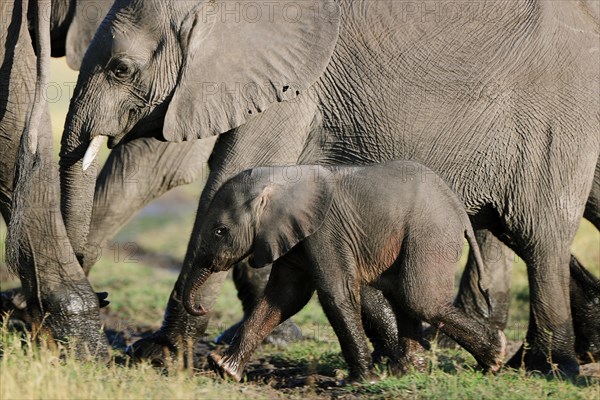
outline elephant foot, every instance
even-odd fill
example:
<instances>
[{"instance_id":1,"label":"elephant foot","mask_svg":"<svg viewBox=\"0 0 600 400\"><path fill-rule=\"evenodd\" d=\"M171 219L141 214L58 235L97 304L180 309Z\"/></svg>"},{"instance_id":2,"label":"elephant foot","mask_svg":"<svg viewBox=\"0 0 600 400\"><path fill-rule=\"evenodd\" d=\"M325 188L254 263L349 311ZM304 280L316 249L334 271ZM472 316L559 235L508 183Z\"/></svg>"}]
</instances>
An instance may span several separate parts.
<instances>
[{"instance_id":1,"label":"elephant foot","mask_svg":"<svg viewBox=\"0 0 600 400\"><path fill-rule=\"evenodd\" d=\"M374 384L380 381L381 378L376 374L371 371L368 371L360 373L351 373L349 377L343 380L342 384L345 385L360 386Z\"/></svg>"},{"instance_id":2,"label":"elephant foot","mask_svg":"<svg viewBox=\"0 0 600 400\"><path fill-rule=\"evenodd\" d=\"M148 360L152 366L159 368L164 368L171 364L177 357L177 346L172 343L164 334L159 331L154 333L147 337L140 339L126 348L126 354L133 358L135 361Z\"/></svg>"},{"instance_id":3,"label":"elephant foot","mask_svg":"<svg viewBox=\"0 0 600 400\"><path fill-rule=\"evenodd\" d=\"M425 355L429 347L427 343L411 339L403 338L400 341L400 347L398 350L394 349L385 349L385 352L382 354L381 350L376 348L372 355L374 364L381 366L391 375L402 375L412 371L425 372L427 369L427 363Z\"/></svg>"},{"instance_id":4,"label":"elephant foot","mask_svg":"<svg viewBox=\"0 0 600 400\"><path fill-rule=\"evenodd\" d=\"M39 332L35 327L37 321L41 321L41 332L48 332L51 339L58 341L75 350L76 357L80 359L108 362L110 358L109 344L101 324L97 298L92 298L85 300L79 296L71 302L49 302L44 305L45 315L41 318L35 318L33 332Z\"/></svg>"},{"instance_id":5,"label":"elephant foot","mask_svg":"<svg viewBox=\"0 0 600 400\"><path fill-rule=\"evenodd\" d=\"M110 356L109 343L102 329L98 315L97 321L95 315L79 314L77 315L63 315L56 320L51 316L45 319L43 323L44 325L39 332L49 331L50 339L64 344L69 348L74 349L74 353L77 359L82 360L92 360L100 362L109 362Z\"/></svg>"},{"instance_id":6,"label":"elephant foot","mask_svg":"<svg viewBox=\"0 0 600 400\"><path fill-rule=\"evenodd\" d=\"M302 338L302 331L290 318L279 325L267 336L263 342L283 347ZM221 345L230 345L233 341L233 339L243 324L243 320L233 325L216 338L214 340L215 343Z\"/></svg>"},{"instance_id":7,"label":"elephant foot","mask_svg":"<svg viewBox=\"0 0 600 400\"><path fill-rule=\"evenodd\" d=\"M27 303L25 298L20 289L11 289L11 290L0 292L0 316L8 316L6 323L9 327L13 326L19 330L30 330L30 325L33 319L27 309Z\"/></svg>"},{"instance_id":8,"label":"elephant foot","mask_svg":"<svg viewBox=\"0 0 600 400\"><path fill-rule=\"evenodd\" d=\"M74 355L80 359L106 361L110 358L108 342L102 330L98 308L98 304L107 305L107 293L98 293L95 297L84 288L77 292L70 287L63 290L57 289L42 299L44 315L40 312L37 302L29 304L21 288L14 289L0 293L0 313L9 316L5 322L7 326L21 332L35 333L35 340L46 340L52 342L58 342L74 350Z\"/></svg>"},{"instance_id":9,"label":"elephant foot","mask_svg":"<svg viewBox=\"0 0 600 400\"><path fill-rule=\"evenodd\" d=\"M501 369L503 365L504 359L506 355L507 344L507 340L505 335L502 330L498 330L497 332L499 343L495 352L495 354L492 358L491 362L487 362L482 365L485 372L489 372L494 374L498 373Z\"/></svg>"},{"instance_id":10,"label":"elephant foot","mask_svg":"<svg viewBox=\"0 0 600 400\"><path fill-rule=\"evenodd\" d=\"M241 381L243 374L243 367L237 362L233 361L231 357L227 355L222 356L214 352L210 352L208 356L208 362L211 369L217 373L223 378L229 377L237 382Z\"/></svg>"},{"instance_id":11,"label":"elephant foot","mask_svg":"<svg viewBox=\"0 0 600 400\"><path fill-rule=\"evenodd\" d=\"M525 350L523 344L519 349L506 364L508 367L516 369L524 369L530 371L536 371L546 375L553 376L576 377L579 373L579 365L576 359L568 357L557 358L553 357L550 364L547 355L536 352L533 349Z\"/></svg>"}]
</instances>

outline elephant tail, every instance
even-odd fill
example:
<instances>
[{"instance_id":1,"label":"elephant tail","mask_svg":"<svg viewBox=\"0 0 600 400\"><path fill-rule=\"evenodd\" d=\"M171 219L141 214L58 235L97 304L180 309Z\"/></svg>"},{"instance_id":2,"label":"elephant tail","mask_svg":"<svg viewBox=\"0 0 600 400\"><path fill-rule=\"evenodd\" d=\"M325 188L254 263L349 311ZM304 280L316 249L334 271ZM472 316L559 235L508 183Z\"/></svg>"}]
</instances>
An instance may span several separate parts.
<instances>
[{"instance_id":1,"label":"elephant tail","mask_svg":"<svg viewBox=\"0 0 600 400\"><path fill-rule=\"evenodd\" d=\"M478 287L487 304L488 311L486 317L489 318L492 314L492 306L489 291L491 286L487 275L485 272L485 267L478 244L476 240L474 232L468 216L465 215L466 219L465 236L469 244L477 266L478 280Z\"/></svg>"}]
</instances>

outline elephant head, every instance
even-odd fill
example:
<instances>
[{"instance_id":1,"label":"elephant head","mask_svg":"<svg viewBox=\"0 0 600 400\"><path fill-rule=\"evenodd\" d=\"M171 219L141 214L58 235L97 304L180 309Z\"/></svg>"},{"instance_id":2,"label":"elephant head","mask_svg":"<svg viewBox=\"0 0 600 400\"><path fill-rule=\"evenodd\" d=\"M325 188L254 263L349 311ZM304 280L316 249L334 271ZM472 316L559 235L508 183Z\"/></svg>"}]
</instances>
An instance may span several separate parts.
<instances>
[{"instance_id":1,"label":"elephant head","mask_svg":"<svg viewBox=\"0 0 600 400\"><path fill-rule=\"evenodd\" d=\"M77 252L81 251L87 237L96 174L88 170L104 140L108 138L108 146L112 148L122 141L142 136L150 136L169 141L189 140L223 133L239 126L276 102L292 99L315 83L327 66L337 39L339 24L339 6L324 0L295 2L287 8L266 2L212 0L208 1L118 0L96 33L84 58L65 126L61 149L62 208L70 239Z\"/></svg>"},{"instance_id":2,"label":"elephant head","mask_svg":"<svg viewBox=\"0 0 600 400\"><path fill-rule=\"evenodd\" d=\"M333 192L331 185L324 177L324 168L312 166L301 166L295 175L299 178L292 180L286 179L285 169L264 167L245 171L233 178L222 186L212 201L202 225L201 231L202 243L196 257L198 268L191 271L185 282L183 294L183 302L186 309L192 315L204 315L207 311L200 305L196 306L196 293L212 273L228 270L231 266L249 256L250 265L257 268L270 264L288 252L301 241L313 234L321 227L331 207Z\"/></svg>"}]
</instances>

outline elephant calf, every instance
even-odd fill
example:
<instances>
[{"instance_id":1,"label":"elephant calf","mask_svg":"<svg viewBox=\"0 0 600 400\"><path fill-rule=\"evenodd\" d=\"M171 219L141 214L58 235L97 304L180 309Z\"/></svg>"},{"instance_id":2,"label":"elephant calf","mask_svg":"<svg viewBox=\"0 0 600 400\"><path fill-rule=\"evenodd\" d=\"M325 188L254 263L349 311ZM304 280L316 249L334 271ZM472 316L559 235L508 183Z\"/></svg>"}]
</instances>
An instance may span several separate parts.
<instances>
[{"instance_id":1,"label":"elephant calf","mask_svg":"<svg viewBox=\"0 0 600 400\"><path fill-rule=\"evenodd\" d=\"M255 349L275 326L301 310L316 289L325 312L337 335L353 381L370 378L372 362L361 320L360 287L367 284L382 290L392 305L399 324L399 356L409 363L411 350L421 342L421 320L436 326L470 352L485 370L496 371L500 369L505 350L505 339L502 332L491 329L472 319L452 305L455 266L460 255L465 233L481 269L482 262L469 220L460 200L430 169L413 162L394 161L370 166L334 167L310 166L257 168L245 171L225 183L216 194L204 219L201 236L203 241L197 258L202 264L190 273L184 285L183 301L188 313L201 316L207 312L196 300L196 293L211 273L225 270L247 257L251 266L260 267L275 262L265 292L223 357L213 352L208 358L213 367L239 381L246 363ZM479 288L487 294L483 283Z\"/></svg>"}]
</instances>

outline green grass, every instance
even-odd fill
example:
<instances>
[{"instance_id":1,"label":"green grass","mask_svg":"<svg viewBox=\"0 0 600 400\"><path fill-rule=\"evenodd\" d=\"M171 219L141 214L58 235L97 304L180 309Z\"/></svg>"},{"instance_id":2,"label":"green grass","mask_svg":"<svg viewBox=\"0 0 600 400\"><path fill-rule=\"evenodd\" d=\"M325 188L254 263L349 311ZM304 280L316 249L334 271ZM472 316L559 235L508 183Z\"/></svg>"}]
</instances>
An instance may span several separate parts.
<instances>
[{"instance_id":1,"label":"green grass","mask_svg":"<svg viewBox=\"0 0 600 400\"><path fill-rule=\"evenodd\" d=\"M3 329L1 333L3 354L0 364L0 399L54 399L93 398L206 399L333 397L354 396L373 399L410 398L478 399L483 398L519 399L596 399L599 393L598 379L582 378L575 382L526 375L513 371L505 371L497 376L484 375L474 369L475 362L466 352L459 350L435 350L429 357L430 371L426 373L415 373L401 377L385 377L376 384L357 387L349 386L320 389L314 386L277 390L267 384L252 382L237 384L219 379L212 375L172 368L166 373L144 363L133 365L79 363L69 356L60 358L58 351L43 344L36 346ZM148 311L154 309L159 312L163 303L143 287L151 287L159 296L167 296L174 278L152 267L140 266L126 270L116 264L100 265L92 278L96 286L117 285L111 295L111 307L131 325L146 324L157 326L158 319ZM328 332L310 335L316 324L310 317L319 312L315 300L297 319L306 335L312 337L282 349L275 346L262 346L253 359L268 358L274 365L279 363L320 374L340 377L344 375L345 367L335 338ZM236 302L232 282L228 281L216 307L215 323L235 321L240 310ZM137 279L125 276L136 272ZM317 315L316 321L322 320L322 315Z\"/></svg>"},{"instance_id":2,"label":"green grass","mask_svg":"<svg viewBox=\"0 0 600 400\"><path fill-rule=\"evenodd\" d=\"M31 346L28 340L3 328L0 334L0 399L149 398L239 399L256 398L309 398L322 397L379 399L408 398L478 399L483 398L526 399L550 398L563 399L600 399L600 386L597 378L583 377L575 382L526 375L517 371L504 371L497 376L484 375L474 369L476 361L463 350L435 350L428 355L429 371L425 373L414 373L401 377L383 377L377 384L354 387L335 387L323 390L311 377L303 387L275 389L271 386L282 382L282 377L270 381L268 373L264 379L238 384L224 381L209 373L172 368L166 373L145 363L133 365L81 363L53 348L45 345ZM202 184L198 183L174 190L152 204L158 211L147 210L136 217L118 234L113 245L103 249L102 257L91 273L90 279L96 291L109 291L110 306L104 311L106 327L120 331L136 332L157 329L160 325L166 302L177 276L177 270L159 267L153 253L164 255L180 260L184 257L187 241L192 228L197 200ZM306 338L283 349L272 345L262 346L253 357L254 363L275 364L274 377L284 368L290 368L290 375L312 373L332 377L343 377L346 371L337 340L315 298L295 318ZM508 336L522 340L527 327L529 295L525 267L521 260L515 259ZM214 307L214 316L207 330L208 335L215 336L240 318L242 314L232 281L226 280L223 290ZM583 221L573 246L573 252L595 275L600 276L600 235L591 224ZM66 69L63 60L53 60L53 77L63 92L51 105L54 131L57 145L68 105L67 82L75 82L76 74ZM1 274L0 289L5 290L19 283ZM133 242L140 251L129 254L125 246ZM5 226L0 222L0 248L4 244ZM151 255L142 257L141 248ZM109 152L104 150L100 157L105 158Z\"/></svg>"},{"instance_id":3,"label":"green grass","mask_svg":"<svg viewBox=\"0 0 600 400\"><path fill-rule=\"evenodd\" d=\"M272 388L281 379L252 381L240 384L224 381L209 373L187 371L173 367L168 373L154 369L147 364L130 365L78 363L69 357L61 358L56 350L43 346L32 346L17 335L3 330L1 335L3 355L0 364L0 399L47 398L183 398L305 398L356 397L373 399L412 398L477 399L481 398L528 399L546 398L567 399L597 399L600 394L599 380L587 376L575 382L527 375L517 371L505 371L497 376L486 376L475 370L476 362L463 350L435 350L427 357L431 368L425 373L414 373L401 377L384 377L373 385L335 387L327 389L311 384L296 388ZM110 291L109 317L106 322L115 330L156 329L160 324L165 303L176 277L176 271L156 267L141 260L137 262L124 262L111 251L105 251L90 277L95 289ZM291 375L309 372L339 378L347 374L338 343L315 298L295 318L306 338L285 348L268 345L262 346L252 360L264 360L280 368L291 368ZM208 329L209 334L215 336L240 318L241 310L232 281L227 279L222 293L214 307L215 315ZM142 215L132 221L128 229L121 233L123 240L134 241L139 236L145 238L145 245L154 250L161 248L163 236L147 236L147 231L164 229L169 233L174 226L181 226L182 222L176 219L155 219ZM515 267L511 319L513 323L527 324L527 289L524 268L517 263ZM588 263L593 262L594 242L586 240L591 233L583 226L575 246ZM185 242L189 229L181 228L179 238ZM182 253L174 251L173 256L180 257ZM137 232L131 226L141 228Z\"/></svg>"}]
</instances>

